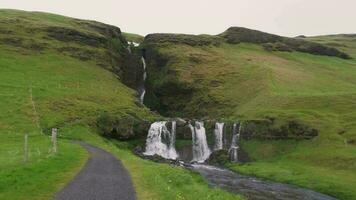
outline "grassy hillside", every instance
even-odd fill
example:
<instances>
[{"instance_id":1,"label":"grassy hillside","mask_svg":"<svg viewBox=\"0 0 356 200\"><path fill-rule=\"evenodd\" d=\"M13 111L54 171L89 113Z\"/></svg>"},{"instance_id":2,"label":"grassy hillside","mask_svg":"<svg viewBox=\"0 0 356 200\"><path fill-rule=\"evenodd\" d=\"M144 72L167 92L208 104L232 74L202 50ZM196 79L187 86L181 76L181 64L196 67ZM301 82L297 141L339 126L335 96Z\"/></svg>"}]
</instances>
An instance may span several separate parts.
<instances>
[{"instance_id":1,"label":"grassy hillside","mask_svg":"<svg viewBox=\"0 0 356 200\"><path fill-rule=\"evenodd\" d=\"M52 127L63 127L69 124L84 123L96 128L96 121L101 112L107 111L121 117L132 116L139 118L149 118L151 115L148 110L136 104L136 92L119 82L126 50L126 43L118 28L99 23L73 19L61 16L43 13L34 13L10 10L0 10L0 109L0 167L0 199L48 199L75 175L87 158L87 153L79 147L65 140L60 140L59 155L52 154L50 138L46 136ZM29 134L29 163L23 164L23 145L25 132Z\"/></svg>"},{"instance_id":2,"label":"grassy hillside","mask_svg":"<svg viewBox=\"0 0 356 200\"><path fill-rule=\"evenodd\" d=\"M276 37L260 32L252 32L252 39L247 41L247 37L225 36L230 32L226 32L220 36L152 35L145 38L144 46L148 69L147 94L145 104L169 116L173 116L233 120L252 120L261 119L272 120L276 125L297 122L318 130L318 136L312 140L286 140L279 142L264 140L243 141L243 146L251 156L254 162L244 166L233 165L229 167L242 172L310 188L344 199L355 199L356 175L356 124L352 121L356 120L356 83L354 79L356 72L356 60L339 58L343 53L335 49L330 50L328 46L312 43L305 44L302 40ZM348 52L352 57L352 52L356 47L350 44ZM338 52L332 56L330 52ZM271 45L278 48L270 49Z\"/></svg>"},{"instance_id":3,"label":"grassy hillside","mask_svg":"<svg viewBox=\"0 0 356 200\"><path fill-rule=\"evenodd\" d=\"M242 199L238 196L216 189L211 189L205 181L198 175L182 168L169 166L142 160L131 153L132 145L126 142L117 142L116 140L104 139L98 135L97 125L105 125L109 132L113 129L130 133L133 128L133 121L151 120L158 117L137 102L137 92L122 83L129 78L137 60L128 52L125 38L119 28L97 22L80 20L52 14L11 10L0 10L0 107L1 111L0 116L0 199L49 199L73 178L85 163L89 154L78 145L71 143L72 139L83 140L109 151L122 160L132 176L139 199ZM59 127L59 153L54 155L49 134L52 127ZM29 162L23 163L24 133L29 133Z\"/></svg>"}]
</instances>

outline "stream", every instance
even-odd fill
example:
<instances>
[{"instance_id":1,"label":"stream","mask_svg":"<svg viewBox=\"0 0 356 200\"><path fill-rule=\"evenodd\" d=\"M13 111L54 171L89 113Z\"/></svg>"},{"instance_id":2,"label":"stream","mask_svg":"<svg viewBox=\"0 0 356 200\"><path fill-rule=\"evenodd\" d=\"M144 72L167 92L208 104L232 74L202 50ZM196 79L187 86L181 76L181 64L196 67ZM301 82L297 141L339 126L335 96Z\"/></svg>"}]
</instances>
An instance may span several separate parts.
<instances>
[{"instance_id":1,"label":"stream","mask_svg":"<svg viewBox=\"0 0 356 200\"><path fill-rule=\"evenodd\" d=\"M299 188L295 186L287 184L277 183L269 181L263 181L259 179L251 177L238 174L229 170L216 167L208 165L198 164L194 164L187 168L199 173L208 181L211 186L216 187L222 188L234 193L241 194L250 200L336 200L338 199L319 193L315 192L311 190Z\"/></svg>"}]
</instances>

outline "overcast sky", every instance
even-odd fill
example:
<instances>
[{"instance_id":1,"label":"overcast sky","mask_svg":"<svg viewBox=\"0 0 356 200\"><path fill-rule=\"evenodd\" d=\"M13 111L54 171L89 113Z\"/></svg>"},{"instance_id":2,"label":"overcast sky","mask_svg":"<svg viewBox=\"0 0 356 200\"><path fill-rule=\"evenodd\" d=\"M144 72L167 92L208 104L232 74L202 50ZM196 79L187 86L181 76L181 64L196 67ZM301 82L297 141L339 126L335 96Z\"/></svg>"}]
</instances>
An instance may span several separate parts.
<instances>
[{"instance_id":1,"label":"overcast sky","mask_svg":"<svg viewBox=\"0 0 356 200\"><path fill-rule=\"evenodd\" d=\"M231 26L238 26L251 28L273 33L287 36L332 34L339 33L356 33L356 0L0 0L0 7L33 11L42 11L60 14L72 17L95 20L118 26L122 31L136 33L144 35L159 32L200 34L204 33L209 34L217 34L222 32Z\"/></svg>"}]
</instances>

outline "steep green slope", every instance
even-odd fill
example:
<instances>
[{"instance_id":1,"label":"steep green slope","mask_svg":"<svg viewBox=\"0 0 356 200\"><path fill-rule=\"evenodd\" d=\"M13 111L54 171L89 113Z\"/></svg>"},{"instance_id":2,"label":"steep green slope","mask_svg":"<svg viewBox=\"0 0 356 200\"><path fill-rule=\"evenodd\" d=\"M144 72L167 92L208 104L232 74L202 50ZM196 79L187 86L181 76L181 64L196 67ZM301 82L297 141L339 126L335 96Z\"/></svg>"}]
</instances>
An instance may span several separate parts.
<instances>
[{"instance_id":1,"label":"steep green slope","mask_svg":"<svg viewBox=\"0 0 356 200\"><path fill-rule=\"evenodd\" d=\"M244 141L243 146L254 161L247 166L230 165L231 168L250 174L311 188L344 199L355 199L356 162L356 124L352 121L356 120L356 83L354 79L356 72L356 61L340 51L331 47L298 39L285 38L246 29L238 30L234 29L218 36L198 36L163 34L157 34L146 36L143 47L148 65L147 95L144 103L168 116L177 116L195 118L221 119L226 121L247 120L264 120L273 126L269 134L299 134L300 130L292 130L294 124L302 124L318 131L318 137L307 141L286 139L279 142L267 140L258 140ZM356 47L350 46L350 56Z\"/></svg>"}]
</instances>

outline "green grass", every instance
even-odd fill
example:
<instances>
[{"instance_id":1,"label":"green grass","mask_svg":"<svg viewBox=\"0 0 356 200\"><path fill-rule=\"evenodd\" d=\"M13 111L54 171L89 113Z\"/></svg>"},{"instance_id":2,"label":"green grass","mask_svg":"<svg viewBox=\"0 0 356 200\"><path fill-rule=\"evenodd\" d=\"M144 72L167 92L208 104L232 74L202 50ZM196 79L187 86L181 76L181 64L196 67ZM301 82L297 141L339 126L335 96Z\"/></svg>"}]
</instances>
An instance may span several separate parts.
<instances>
[{"instance_id":1,"label":"green grass","mask_svg":"<svg viewBox=\"0 0 356 200\"><path fill-rule=\"evenodd\" d=\"M199 174L180 167L172 166L165 164L160 164L139 158L132 153L132 149L133 147L131 143L135 143L135 141L125 142L104 139L95 134L90 128L89 128L79 124L62 128L63 133L62 137L68 139L84 140L89 143L102 148L112 153L121 160L130 173L136 190L138 199L150 200L153 199L183 199L187 200L191 199L214 200L243 199L239 196L219 189L214 189L208 186L208 184Z\"/></svg>"},{"instance_id":2,"label":"green grass","mask_svg":"<svg viewBox=\"0 0 356 200\"><path fill-rule=\"evenodd\" d=\"M245 174L262 177L266 179L281 182L288 183L308 188L343 199L355 199L356 195L354 188L356 184L356 175L354 172L356 168L356 159L355 157L356 149L350 146L337 146L331 143L325 144L318 142L311 143L306 141L305 142L287 141L274 141L268 142L264 141L249 141L243 143L243 148L249 152L254 162L244 165L236 165L230 164L226 166L243 174Z\"/></svg>"},{"instance_id":3,"label":"green grass","mask_svg":"<svg viewBox=\"0 0 356 200\"><path fill-rule=\"evenodd\" d=\"M81 168L85 162L88 156L87 152L79 146L66 141L60 140L58 148L59 152L58 154L53 154L50 138L40 135L29 135L29 155L28 162L24 163L24 156L23 145L24 141L22 135L13 135L4 137L4 135L0 135L1 139L0 144L0 199L23 200L30 200L49 199L72 179Z\"/></svg>"}]
</instances>

